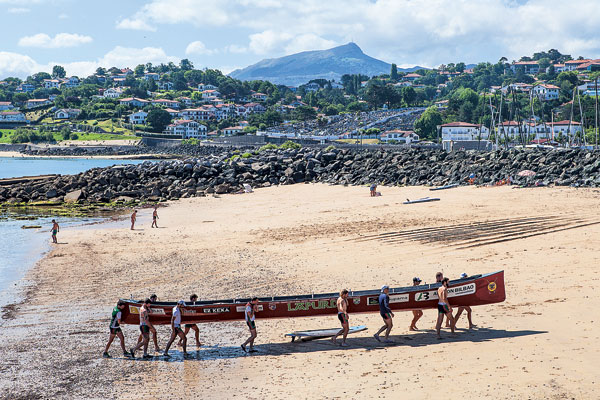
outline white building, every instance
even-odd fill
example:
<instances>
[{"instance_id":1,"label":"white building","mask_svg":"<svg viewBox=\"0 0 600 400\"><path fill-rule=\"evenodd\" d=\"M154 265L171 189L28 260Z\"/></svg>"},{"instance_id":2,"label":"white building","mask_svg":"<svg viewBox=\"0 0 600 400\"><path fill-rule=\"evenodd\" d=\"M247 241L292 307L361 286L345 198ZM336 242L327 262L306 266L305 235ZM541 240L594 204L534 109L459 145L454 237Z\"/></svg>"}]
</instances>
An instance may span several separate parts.
<instances>
[{"instance_id":1,"label":"white building","mask_svg":"<svg viewBox=\"0 0 600 400\"><path fill-rule=\"evenodd\" d=\"M120 97L123 93L123 89L121 88L107 88L103 93L103 97L108 98L115 99Z\"/></svg>"},{"instance_id":2,"label":"white building","mask_svg":"<svg viewBox=\"0 0 600 400\"><path fill-rule=\"evenodd\" d=\"M152 104L155 105L161 105L170 108L176 109L180 107L180 105L178 101L167 99L154 99L156 100L152 100Z\"/></svg>"},{"instance_id":3,"label":"white building","mask_svg":"<svg viewBox=\"0 0 600 400\"><path fill-rule=\"evenodd\" d=\"M410 144L410 143L419 141L419 136L412 131L392 130L381 133L380 140L387 143L393 140L394 141L406 144Z\"/></svg>"},{"instance_id":4,"label":"white building","mask_svg":"<svg viewBox=\"0 0 600 400\"><path fill-rule=\"evenodd\" d=\"M214 99L220 96L220 92L214 89L210 89L202 92L202 99Z\"/></svg>"},{"instance_id":5,"label":"white building","mask_svg":"<svg viewBox=\"0 0 600 400\"><path fill-rule=\"evenodd\" d=\"M167 126L165 133L180 136L184 139L192 138L196 138L205 139L207 136L207 127L195 121L189 120L178 120Z\"/></svg>"},{"instance_id":6,"label":"white building","mask_svg":"<svg viewBox=\"0 0 600 400\"><path fill-rule=\"evenodd\" d=\"M305 86L305 91L308 92L315 92L319 90L321 88L320 85L314 82L313 82L306 85Z\"/></svg>"},{"instance_id":7,"label":"white building","mask_svg":"<svg viewBox=\"0 0 600 400\"><path fill-rule=\"evenodd\" d=\"M173 89L174 85L172 82L166 81L168 82L159 82L158 85L157 84L159 90L168 91L174 90Z\"/></svg>"},{"instance_id":8,"label":"white building","mask_svg":"<svg viewBox=\"0 0 600 400\"><path fill-rule=\"evenodd\" d=\"M487 139L489 135L489 129L482 125L463 122L454 122L440 125L437 129L441 129L442 141L456 141L483 140Z\"/></svg>"},{"instance_id":9,"label":"white building","mask_svg":"<svg viewBox=\"0 0 600 400\"><path fill-rule=\"evenodd\" d=\"M243 131L243 127L239 126L234 126L232 127L224 128L222 131L225 136L231 136L236 135Z\"/></svg>"},{"instance_id":10,"label":"white building","mask_svg":"<svg viewBox=\"0 0 600 400\"><path fill-rule=\"evenodd\" d=\"M0 112L0 121L3 122L26 122L25 115L24 113L17 111L6 111L4 112Z\"/></svg>"},{"instance_id":11,"label":"white building","mask_svg":"<svg viewBox=\"0 0 600 400\"><path fill-rule=\"evenodd\" d=\"M217 88L216 86L209 84L199 84L198 87L198 91L203 92L201 91L212 90L216 90Z\"/></svg>"},{"instance_id":12,"label":"white building","mask_svg":"<svg viewBox=\"0 0 600 400\"><path fill-rule=\"evenodd\" d=\"M143 125L145 124L148 113L147 113L143 111L139 111L130 115L129 116L129 122L132 124Z\"/></svg>"},{"instance_id":13,"label":"white building","mask_svg":"<svg viewBox=\"0 0 600 400\"><path fill-rule=\"evenodd\" d=\"M121 105L131 106L136 107L145 107L145 106L150 104L150 102L146 100L137 98L124 98L119 101Z\"/></svg>"},{"instance_id":14,"label":"white building","mask_svg":"<svg viewBox=\"0 0 600 400\"><path fill-rule=\"evenodd\" d=\"M72 88L77 87L80 85L80 81L78 77L74 76L67 78L61 80L61 86L68 88Z\"/></svg>"},{"instance_id":15,"label":"white building","mask_svg":"<svg viewBox=\"0 0 600 400\"><path fill-rule=\"evenodd\" d=\"M160 80L160 75L157 73L146 73L145 75L144 73L143 79L147 81L151 80L158 81Z\"/></svg>"},{"instance_id":16,"label":"white building","mask_svg":"<svg viewBox=\"0 0 600 400\"><path fill-rule=\"evenodd\" d=\"M31 99L26 102L26 108L29 109L43 106L48 105L52 103L49 99Z\"/></svg>"},{"instance_id":17,"label":"white building","mask_svg":"<svg viewBox=\"0 0 600 400\"><path fill-rule=\"evenodd\" d=\"M561 135L564 137L571 136L571 137L579 134L582 132L582 127L580 122L574 121L565 120L561 121L555 122L547 124L550 128L553 139L557 139L558 136Z\"/></svg>"},{"instance_id":18,"label":"white building","mask_svg":"<svg viewBox=\"0 0 600 400\"><path fill-rule=\"evenodd\" d=\"M55 119L66 119L77 118L81 112L81 110L79 109L60 109L55 112Z\"/></svg>"},{"instance_id":19,"label":"white building","mask_svg":"<svg viewBox=\"0 0 600 400\"><path fill-rule=\"evenodd\" d=\"M13 109L14 107L11 102L0 102L0 111L4 111Z\"/></svg>"},{"instance_id":20,"label":"white building","mask_svg":"<svg viewBox=\"0 0 600 400\"><path fill-rule=\"evenodd\" d=\"M559 98L559 87L554 85L548 84L542 84L535 86L532 90L533 95L542 100L545 101L555 100Z\"/></svg>"},{"instance_id":21,"label":"white building","mask_svg":"<svg viewBox=\"0 0 600 400\"><path fill-rule=\"evenodd\" d=\"M43 83L44 88L48 89L55 88L59 88L61 82L59 80L55 79L45 79L44 78Z\"/></svg>"},{"instance_id":22,"label":"white building","mask_svg":"<svg viewBox=\"0 0 600 400\"><path fill-rule=\"evenodd\" d=\"M253 93L251 96L253 99L261 101L265 101L266 100L268 96L267 95L263 93L257 92L258 93Z\"/></svg>"},{"instance_id":23,"label":"white building","mask_svg":"<svg viewBox=\"0 0 600 400\"><path fill-rule=\"evenodd\" d=\"M525 74L537 74L539 71L539 65L537 61L521 61L517 62L514 62L510 67L513 73L516 73L518 69L522 69Z\"/></svg>"}]
</instances>

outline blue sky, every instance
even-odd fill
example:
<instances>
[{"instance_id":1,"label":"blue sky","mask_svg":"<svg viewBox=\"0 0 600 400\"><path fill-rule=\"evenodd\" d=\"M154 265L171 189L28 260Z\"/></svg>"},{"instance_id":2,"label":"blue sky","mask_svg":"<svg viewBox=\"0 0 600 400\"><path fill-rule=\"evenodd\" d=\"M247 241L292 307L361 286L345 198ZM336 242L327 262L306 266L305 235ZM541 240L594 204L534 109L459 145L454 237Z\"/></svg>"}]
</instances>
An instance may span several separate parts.
<instances>
[{"instance_id":1,"label":"blue sky","mask_svg":"<svg viewBox=\"0 0 600 400\"><path fill-rule=\"evenodd\" d=\"M591 0L276 0L105 0L101 2L82 0L0 0L2 46L0 50L0 78L11 76L23 77L40 70L50 70L54 64L64 65L68 74L86 76L99 66L135 67L139 63L157 63L189 58L198 67L218 68L226 72L261 60L305 50L322 49L354 41L369 55L400 66L422 65L432 67L451 62L497 61L502 55L511 60L533 52L553 48L572 55L600 58L600 1Z\"/></svg>"}]
</instances>

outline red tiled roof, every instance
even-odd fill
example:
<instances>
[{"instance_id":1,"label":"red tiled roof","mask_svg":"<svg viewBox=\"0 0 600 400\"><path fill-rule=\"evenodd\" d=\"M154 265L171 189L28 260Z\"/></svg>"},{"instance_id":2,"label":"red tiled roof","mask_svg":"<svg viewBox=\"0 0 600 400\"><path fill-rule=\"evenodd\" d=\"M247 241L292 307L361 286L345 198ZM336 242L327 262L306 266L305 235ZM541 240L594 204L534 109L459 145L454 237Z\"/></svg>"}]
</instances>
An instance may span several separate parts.
<instances>
[{"instance_id":1,"label":"red tiled roof","mask_svg":"<svg viewBox=\"0 0 600 400\"><path fill-rule=\"evenodd\" d=\"M441 125L441 127L473 127L477 128L480 126L476 124L474 124L463 122L452 122L450 123L449 123Z\"/></svg>"}]
</instances>

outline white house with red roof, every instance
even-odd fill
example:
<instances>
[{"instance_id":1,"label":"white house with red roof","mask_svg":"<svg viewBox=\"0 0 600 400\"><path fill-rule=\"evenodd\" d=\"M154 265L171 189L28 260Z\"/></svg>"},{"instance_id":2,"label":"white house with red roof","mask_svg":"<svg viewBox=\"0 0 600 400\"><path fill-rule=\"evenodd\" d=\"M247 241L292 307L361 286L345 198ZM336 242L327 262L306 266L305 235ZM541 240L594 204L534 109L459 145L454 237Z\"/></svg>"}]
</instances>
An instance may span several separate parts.
<instances>
[{"instance_id":1,"label":"white house with red roof","mask_svg":"<svg viewBox=\"0 0 600 400\"><path fill-rule=\"evenodd\" d=\"M2 111L4 112L0 112L0 122L26 122L25 115L25 114L19 111Z\"/></svg>"},{"instance_id":2,"label":"white house with red roof","mask_svg":"<svg viewBox=\"0 0 600 400\"><path fill-rule=\"evenodd\" d=\"M565 70L568 71L572 71L577 70L578 67L582 65L594 61L589 59L588 59L585 59L581 60L570 60L565 62Z\"/></svg>"},{"instance_id":3,"label":"white house with red roof","mask_svg":"<svg viewBox=\"0 0 600 400\"><path fill-rule=\"evenodd\" d=\"M201 107L197 108L191 108L183 110L179 113L181 117L189 120L200 121L205 121L210 119L210 118L216 116L211 111L211 110L205 107Z\"/></svg>"},{"instance_id":4,"label":"white house with red roof","mask_svg":"<svg viewBox=\"0 0 600 400\"><path fill-rule=\"evenodd\" d=\"M265 107L258 103L246 103L248 104L244 104L244 106L246 110L246 114L255 113L262 113L266 111Z\"/></svg>"},{"instance_id":5,"label":"white house with red roof","mask_svg":"<svg viewBox=\"0 0 600 400\"><path fill-rule=\"evenodd\" d=\"M209 84L202 84L202 83L198 85L198 91L202 92L208 90L216 90L217 88L216 86Z\"/></svg>"},{"instance_id":6,"label":"white house with red roof","mask_svg":"<svg viewBox=\"0 0 600 400\"><path fill-rule=\"evenodd\" d=\"M380 140L387 143L391 141L394 141L406 144L410 144L410 143L419 141L419 136L412 131L394 130L390 130L385 132L380 135Z\"/></svg>"},{"instance_id":7,"label":"white house with red roof","mask_svg":"<svg viewBox=\"0 0 600 400\"><path fill-rule=\"evenodd\" d=\"M183 96L177 99L179 102L187 107L193 106L194 102L191 98Z\"/></svg>"},{"instance_id":8,"label":"white house with red roof","mask_svg":"<svg viewBox=\"0 0 600 400\"><path fill-rule=\"evenodd\" d=\"M184 139L193 138L204 139L206 138L207 128L206 126L192 120L176 120L171 124L166 127L165 133L168 134L180 136Z\"/></svg>"},{"instance_id":9,"label":"white house with red roof","mask_svg":"<svg viewBox=\"0 0 600 400\"><path fill-rule=\"evenodd\" d=\"M26 108L29 109L43 106L48 105L53 103L48 99L28 99L26 103Z\"/></svg>"},{"instance_id":10,"label":"white house with red roof","mask_svg":"<svg viewBox=\"0 0 600 400\"><path fill-rule=\"evenodd\" d=\"M258 92L251 94L251 96L252 98L259 101L263 101L267 100L267 96L268 97L266 94Z\"/></svg>"},{"instance_id":11,"label":"white house with red roof","mask_svg":"<svg viewBox=\"0 0 600 400\"><path fill-rule=\"evenodd\" d=\"M143 79L147 81L151 80L158 81L160 80L160 75L157 73L145 73L143 77Z\"/></svg>"},{"instance_id":12,"label":"white house with red roof","mask_svg":"<svg viewBox=\"0 0 600 400\"><path fill-rule=\"evenodd\" d=\"M442 141L459 141L478 140L480 134L483 141L489 137L489 129L482 125L463 122L453 122L451 123L443 124L437 128L441 130Z\"/></svg>"},{"instance_id":13,"label":"white house with red roof","mask_svg":"<svg viewBox=\"0 0 600 400\"><path fill-rule=\"evenodd\" d=\"M42 84L44 88L48 89L55 88L59 88L61 81L57 79L44 79Z\"/></svg>"},{"instance_id":14,"label":"white house with red roof","mask_svg":"<svg viewBox=\"0 0 600 400\"><path fill-rule=\"evenodd\" d=\"M1 102L0 103L0 111L12 110L14 107L11 102L7 102L3 101Z\"/></svg>"},{"instance_id":15,"label":"white house with red roof","mask_svg":"<svg viewBox=\"0 0 600 400\"><path fill-rule=\"evenodd\" d=\"M539 65L537 61L520 61L516 62L512 62L514 63L510 67L513 73L516 73L519 68L522 68L524 73L527 74L537 74L539 71Z\"/></svg>"},{"instance_id":16,"label":"white house with red roof","mask_svg":"<svg viewBox=\"0 0 600 400\"><path fill-rule=\"evenodd\" d=\"M144 107L150 104L151 104L151 102L143 99L132 97L129 98L124 98L119 100L120 104L123 105L131 107Z\"/></svg>"},{"instance_id":17,"label":"white house with red roof","mask_svg":"<svg viewBox=\"0 0 600 400\"><path fill-rule=\"evenodd\" d=\"M77 109L63 108L65 109L60 109L55 112L55 119L70 119L77 118L81 112L81 109Z\"/></svg>"},{"instance_id":18,"label":"white house with red roof","mask_svg":"<svg viewBox=\"0 0 600 400\"><path fill-rule=\"evenodd\" d=\"M576 121L563 120L561 121L553 122L546 125L550 125L551 132L554 138L561 134L564 136L573 136L578 134L582 132L582 128L581 123Z\"/></svg>"},{"instance_id":19,"label":"white house with red roof","mask_svg":"<svg viewBox=\"0 0 600 400\"><path fill-rule=\"evenodd\" d=\"M543 101L548 101L555 100L559 98L559 87L551 84L540 84L535 86L531 90L533 95Z\"/></svg>"},{"instance_id":20,"label":"white house with red roof","mask_svg":"<svg viewBox=\"0 0 600 400\"><path fill-rule=\"evenodd\" d=\"M208 100L213 99L214 99L219 97L221 93L214 89L210 89L202 92L201 91L202 99Z\"/></svg>"},{"instance_id":21,"label":"white house with red roof","mask_svg":"<svg viewBox=\"0 0 600 400\"><path fill-rule=\"evenodd\" d=\"M244 128L240 126L234 126L232 127L224 128L222 131L225 136L231 136L236 135L243 131Z\"/></svg>"},{"instance_id":22,"label":"white house with red roof","mask_svg":"<svg viewBox=\"0 0 600 400\"><path fill-rule=\"evenodd\" d=\"M422 78L422 76L416 73L407 73L402 79L410 81L414 81L418 79Z\"/></svg>"},{"instance_id":23,"label":"white house with red roof","mask_svg":"<svg viewBox=\"0 0 600 400\"><path fill-rule=\"evenodd\" d=\"M128 117L129 121L129 123L136 125L143 125L145 124L148 113L145 112L140 110L139 112L133 113Z\"/></svg>"},{"instance_id":24,"label":"white house with red roof","mask_svg":"<svg viewBox=\"0 0 600 400\"><path fill-rule=\"evenodd\" d=\"M155 105L161 105L165 107L170 108L176 109L180 107L180 105L178 101L167 99L159 98L161 99L156 99L152 100L152 104Z\"/></svg>"}]
</instances>

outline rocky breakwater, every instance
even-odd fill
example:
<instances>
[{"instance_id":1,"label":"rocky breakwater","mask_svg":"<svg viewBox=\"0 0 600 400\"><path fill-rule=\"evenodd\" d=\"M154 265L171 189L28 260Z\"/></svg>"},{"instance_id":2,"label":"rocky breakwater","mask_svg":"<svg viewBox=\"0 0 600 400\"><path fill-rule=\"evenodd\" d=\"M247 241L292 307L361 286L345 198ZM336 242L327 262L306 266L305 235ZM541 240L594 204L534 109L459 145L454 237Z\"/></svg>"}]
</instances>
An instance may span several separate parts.
<instances>
[{"instance_id":1,"label":"rocky breakwater","mask_svg":"<svg viewBox=\"0 0 600 400\"><path fill-rule=\"evenodd\" d=\"M256 187L307 182L323 182L333 184L367 185L374 182L384 185L440 185L464 182L470 174L474 174L476 184L490 184L510 176L515 184L530 184L534 183L594 187L600 186L600 152L576 150L563 150L544 151L534 149L491 152L487 153L471 152L446 153L440 150L412 149L367 151L343 150L322 150L306 148L297 150L269 150L258 153L223 152L219 154L183 160L174 160L92 169L78 175L60 176L28 182L0 186L0 203L19 203L49 201L58 202L111 203L122 201L156 201L235 192L247 184ZM537 174L533 177L519 177L518 172L530 169Z\"/></svg>"},{"instance_id":2,"label":"rocky breakwater","mask_svg":"<svg viewBox=\"0 0 600 400\"><path fill-rule=\"evenodd\" d=\"M63 146L21 150L22 154L33 156L62 156L66 157L77 156L134 156L139 155L145 158L153 158L147 155L161 156L160 158L199 157L227 151L233 151L234 147L226 147L207 145L180 144L181 145L170 147L152 147L143 145L129 146L113 146L109 145L87 146ZM239 147L240 150L251 149L250 147Z\"/></svg>"}]
</instances>

